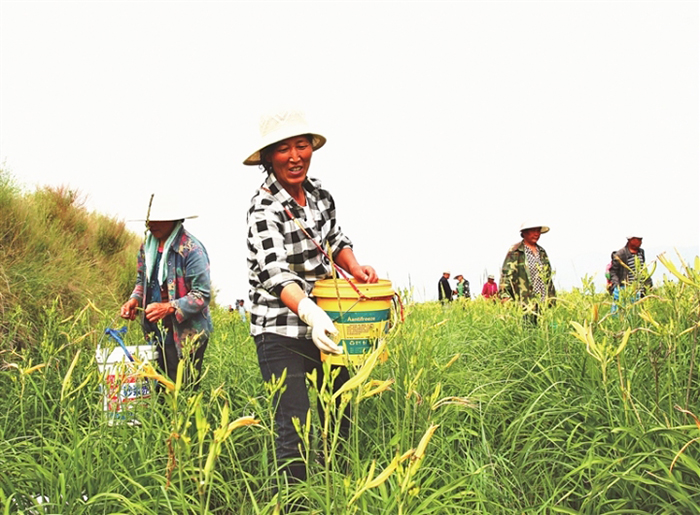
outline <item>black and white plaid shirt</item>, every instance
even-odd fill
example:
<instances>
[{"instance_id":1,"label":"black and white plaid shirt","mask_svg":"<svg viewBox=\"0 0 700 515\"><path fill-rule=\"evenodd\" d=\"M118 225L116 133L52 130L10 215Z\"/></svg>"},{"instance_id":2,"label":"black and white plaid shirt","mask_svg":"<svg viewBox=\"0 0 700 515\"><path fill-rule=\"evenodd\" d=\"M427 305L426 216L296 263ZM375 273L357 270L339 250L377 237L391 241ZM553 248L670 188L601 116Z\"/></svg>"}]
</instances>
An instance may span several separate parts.
<instances>
[{"instance_id":1,"label":"black and white plaid shirt","mask_svg":"<svg viewBox=\"0 0 700 515\"><path fill-rule=\"evenodd\" d=\"M307 207L303 209L277 181L273 174L269 174L261 189L253 196L247 217L248 229L248 261L251 307L251 332L253 336L267 332L297 338L311 338L310 328L279 299L282 288L294 281L309 295L316 281L331 277L331 264L308 238L286 212L286 206L309 234L326 252L329 243L333 257L343 248L352 247L352 243L342 232L336 221L335 204L329 192L321 188L321 183L317 179L307 178L303 186L306 193ZM307 212L311 213L312 219L307 219Z\"/></svg>"}]
</instances>

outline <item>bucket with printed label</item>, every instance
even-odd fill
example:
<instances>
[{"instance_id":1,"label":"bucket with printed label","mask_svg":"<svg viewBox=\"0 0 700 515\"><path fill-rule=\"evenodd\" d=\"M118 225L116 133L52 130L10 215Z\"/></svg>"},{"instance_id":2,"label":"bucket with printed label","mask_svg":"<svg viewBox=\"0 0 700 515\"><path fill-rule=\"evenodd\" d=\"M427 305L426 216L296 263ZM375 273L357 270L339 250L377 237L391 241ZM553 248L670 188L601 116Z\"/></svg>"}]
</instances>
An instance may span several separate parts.
<instances>
[{"instance_id":1,"label":"bucket with printed label","mask_svg":"<svg viewBox=\"0 0 700 515\"><path fill-rule=\"evenodd\" d=\"M390 281L381 279L376 283L358 283L353 278L349 281L342 279L326 279L315 282L312 294L318 304L330 317L339 333L337 343L345 349L343 355L329 355L322 352L322 359L338 365L362 365L367 354L374 350L378 340L384 337L390 326L392 302L395 295Z\"/></svg>"},{"instance_id":2,"label":"bucket with printed label","mask_svg":"<svg viewBox=\"0 0 700 515\"><path fill-rule=\"evenodd\" d=\"M118 346L112 349L108 347L98 347L96 354L96 360L102 381L101 388L103 395L103 408L109 424L126 423L130 425L139 425L137 413L148 405L152 392L152 383L139 372L139 366L154 359L154 350L152 345L142 345L140 346Z\"/></svg>"}]
</instances>

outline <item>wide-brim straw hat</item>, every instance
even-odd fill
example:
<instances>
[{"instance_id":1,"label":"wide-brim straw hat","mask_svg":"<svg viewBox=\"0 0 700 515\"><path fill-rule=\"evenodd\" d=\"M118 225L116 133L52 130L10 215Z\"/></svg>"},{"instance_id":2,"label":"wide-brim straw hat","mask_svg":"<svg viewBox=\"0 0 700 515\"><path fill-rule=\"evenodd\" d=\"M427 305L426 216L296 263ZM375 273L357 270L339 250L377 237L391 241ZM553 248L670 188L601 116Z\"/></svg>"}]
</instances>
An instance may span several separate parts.
<instances>
[{"instance_id":1,"label":"wide-brim straw hat","mask_svg":"<svg viewBox=\"0 0 700 515\"><path fill-rule=\"evenodd\" d=\"M285 109L266 114L261 117L259 129L260 135L260 139L257 145L257 150L243 161L243 165L257 165L261 164L261 151L268 146L294 136L311 134L312 138L311 144L314 151L320 149L326 142L326 138L322 135L312 130L309 125L303 112L295 109Z\"/></svg>"},{"instance_id":2,"label":"wide-brim straw hat","mask_svg":"<svg viewBox=\"0 0 700 515\"><path fill-rule=\"evenodd\" d=\"M534 222L528 220L522 224L521 223L520 230L521 232L528 229L538 228L539 227L541 231L541 233L544 233L549 232L550 228L547 226Z\"/></svg>"},{"instance_id":3,"label":"wide-brim straw hat","mask_svg":"<svg viewBox=\"0 0 700 515\"><path fill-rule=\"evenodd\" d=\"M147 211L148 217L148 221L144 218L131 220L128 221L140 222L174 221L180 220L197 218L199 215L188 214L176 200L169 202L167 196L163 195L159 196L154 195L150 205L150 210ZM148 201L144 205L148 208Z\"/></svg>"}]
</instances>

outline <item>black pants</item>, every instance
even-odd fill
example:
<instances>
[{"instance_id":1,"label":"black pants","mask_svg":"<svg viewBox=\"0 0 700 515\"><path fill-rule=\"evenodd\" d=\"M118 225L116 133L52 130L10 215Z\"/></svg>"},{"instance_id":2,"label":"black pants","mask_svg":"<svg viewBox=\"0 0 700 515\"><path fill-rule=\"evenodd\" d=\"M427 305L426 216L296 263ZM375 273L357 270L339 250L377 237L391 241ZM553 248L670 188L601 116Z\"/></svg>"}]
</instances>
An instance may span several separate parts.
<instances>
[{"instance_id":1,"label":"black pants","mask_svg":"<svg viewBox=\"0 0 700 515\"><path fill-rule=\"evenodd\" d=\"M169 331L167 331L164 343L160 342L156 342L157 360L157 366L164 374L175 383L177 379L177 368L181 360L178 355L177 348ZM191 353L183 375L183 385L193 384L194 388L198 390L204 354L208 345L208 339L199 339L199 344L193 353Z\"/></svg>"},{"instance_id":2,"label":"black pants","mask_svg":"<svg viewBox=\"0 0 700 515\"><path fill-rule=\"evenodd\" d=\"M323 368L320 359L320 352L311 340L292 338L270 333L255 336L259 364L263 379L267 383L273 376L280 378L284 370L288 370L283 391L277 393L274 401L276 406L275 417L277 458L283 465L283 473L287 474L289 482L294 482L307 479L306 467L302 460L303 443L294 426L292 419L297 417L304 428L310 404L305 375L316 369L318 385L322 384L324 380ZM345 439L349 435L350 423L350 408L348 405L340 419L340 433ZM334 392L349 379L349 373L346 367L339 367L340 371L333 384ZM322 425L326 417L319 402L319 415Z\"/></svg>"}]
</instances>

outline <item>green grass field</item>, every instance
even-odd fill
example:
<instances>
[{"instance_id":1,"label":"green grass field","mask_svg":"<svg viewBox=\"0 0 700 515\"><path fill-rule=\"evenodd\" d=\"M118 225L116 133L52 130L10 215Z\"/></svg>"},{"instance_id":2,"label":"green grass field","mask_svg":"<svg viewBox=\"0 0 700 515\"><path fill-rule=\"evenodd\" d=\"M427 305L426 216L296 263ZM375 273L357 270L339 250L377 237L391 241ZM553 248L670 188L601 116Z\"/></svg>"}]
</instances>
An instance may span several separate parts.
<instances>
[{"instance_id":1,"label":"green grass field","mask_svg":"<svg viewBox=\"0 0 700 515\"><path fill-rule=\"evenodd\" d=\"M298 428L310 441L309 480L298 488L280 492L285 499L301 499L311 514L566 513L700 513L700 424L696 419L699 389L696 355L700 281L691 267L682 274L686 282L665 282L647 297L611 315L609 297L584 287L564 294L555 307L544 312L536 328L524 324L518 307L478 299L467 304L408 303L406 321L394 328L384 342L389 358L356 372L354 384L341 398L354 406L354 424L349 441L340 443L332 427L320 429L314 412L312 428ZM205 359L206 376L199 394L183 389L153 397L138 414L142 426L109 425L104 413L94 350L105 327L115 323L116 306L104 312L90 305L72 315L47 309L39 343L27 352L4 352L0 384L0 506L5 513L137 514L190 513L275 513L277 499L271 495L275 471L271 397L274 387L262 384L252 341L237 314L215 309L215 332ZM140 328L132 322L126 337L128 345L140 342ZM325 447L328 461L316 460L313 451ZM320 388L329 407L329 394Z\"/></svg>"},{"instance_id":2,"label":"green grass field","mask_svg":"<svg viewBox=\"0 0 700 515\"><path fill-rule=\"evenodd\" d=\"M309 480L293 490L282 486L279 499L272 494L278 474L275 467L272 400L276 385L262 384L252 340L237 314L214 307L215 328L205 360L206 375L199 393L171 385L137 411L141 426L108 423L95 354L98 344L107 345L104 328L122 326L115 314L132 289L139 237L126 231L123 223L84 210L76 192L63 188L25 192L0 168L0 449L0 508L3 514L275 514L281 504L300 502L310 514L586 514L700 514L700 422L697 335L700 318L700 260L680 271L660 257L672 281L664 281L639 303L631 299L612 317L608 295L595 292L590 278L583 278L581 287L561 294L556 306L543 312L537 326L525 325L518 305L476 300L463 304L413 303L405 291L406 321L395 326L385 340L386 361L376 354L353 377L339 399L352 405L354 424L348 441L341 442L333 427L319 428L317 413L312 412L312 426L298 429L308 443ZM125 343L134 345L142 341L137 323L130 323ZM326 385L317 385L323 406L335 405ZM155 372L142 366L139 373L153 377Z\"/></svg>"}]
</instances>

